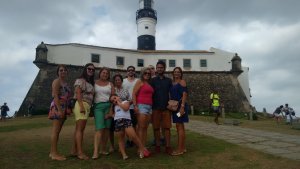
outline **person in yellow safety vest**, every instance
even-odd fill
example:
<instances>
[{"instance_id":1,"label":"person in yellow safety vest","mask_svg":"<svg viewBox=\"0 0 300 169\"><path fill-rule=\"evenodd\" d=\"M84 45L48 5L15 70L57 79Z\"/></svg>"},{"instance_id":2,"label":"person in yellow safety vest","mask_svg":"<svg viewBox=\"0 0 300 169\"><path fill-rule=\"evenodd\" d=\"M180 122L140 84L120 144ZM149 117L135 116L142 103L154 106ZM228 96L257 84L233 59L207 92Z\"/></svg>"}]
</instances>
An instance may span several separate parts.
<instances>
[{"instance_id":1,"label":"person in yellow safety vest","mask_svg":"<svg viewBox=\"0 0 300 169\"><path fill-rule=\"evenodd\" d=\"M211 106L212 109L215 114L215 120L214 118L215 123L219 125L219 123L218 119L220 115L220 98L216 91L215 91L210 94Z\"/></svg>"}]
</instances>

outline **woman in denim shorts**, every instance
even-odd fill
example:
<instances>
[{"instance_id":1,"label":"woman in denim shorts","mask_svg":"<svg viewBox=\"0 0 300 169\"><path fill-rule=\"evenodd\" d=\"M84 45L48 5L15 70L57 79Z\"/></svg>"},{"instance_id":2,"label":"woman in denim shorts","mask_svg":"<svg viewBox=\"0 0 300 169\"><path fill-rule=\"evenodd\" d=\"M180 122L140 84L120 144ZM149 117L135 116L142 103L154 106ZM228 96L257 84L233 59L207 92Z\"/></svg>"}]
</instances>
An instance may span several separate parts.
<instances>
[{"instance_id":1,"label":"woman in denim shorts","mask_svg":"<svg viewBox=\"0 0 300 169\"><path fill-rule=\"evenodd\" d=\"M143 145L145 146L147 138L147 131L151 117L152 107L152 96L154 92L153 88L152 87L149 83L149 82L151 78L151 71L149 68L145 68L141 70L141 75L140 80L137 81L134 87L132 96L133 100L134 110L137 115L138 123L138 128L137 133Z\"/></svg>"}]
</instances>

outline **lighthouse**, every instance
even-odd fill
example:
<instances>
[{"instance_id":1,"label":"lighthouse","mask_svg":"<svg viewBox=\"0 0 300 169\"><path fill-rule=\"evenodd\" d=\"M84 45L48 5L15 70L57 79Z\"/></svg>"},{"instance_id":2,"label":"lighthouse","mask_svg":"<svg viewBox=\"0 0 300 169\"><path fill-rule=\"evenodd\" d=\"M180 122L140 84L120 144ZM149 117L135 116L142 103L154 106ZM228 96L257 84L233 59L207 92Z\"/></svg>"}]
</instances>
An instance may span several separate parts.
<instances>
[{"instance_id":1,"label":"lighthouse","mask_svg":"<svg viewBox=\"0 0 300 169\"><path fill-rule=\"evenodd\" d=\"M156 12L153 8L154 2L153 0L139 0L139 10L137 10L136 14L137 34L138 35L137 40L137 49L140 50L154 50L156 49L155 36L156 30L157 16Z\"/></svg>"}]
</instances>

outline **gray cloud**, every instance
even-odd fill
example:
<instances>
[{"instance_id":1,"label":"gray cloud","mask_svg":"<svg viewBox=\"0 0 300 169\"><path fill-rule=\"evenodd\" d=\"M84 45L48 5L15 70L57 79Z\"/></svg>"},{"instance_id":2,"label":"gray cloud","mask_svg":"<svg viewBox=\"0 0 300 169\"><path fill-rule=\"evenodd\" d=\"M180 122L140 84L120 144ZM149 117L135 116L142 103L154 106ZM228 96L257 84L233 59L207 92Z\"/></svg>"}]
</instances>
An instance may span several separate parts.
<instances>
[{"instance_id":1,"label":"gray cloud","mask_svg":"<svg viewBox=\"0 0 300 169\"><path fill-rule=\"evenodd\" d=\"M283 1L279 0L254 0L250 1L230 0L222 1L218 0L155 0L155 6L158 16L158 20L156 37L158 49L194 49L207 50L211 47L216 47L221 49L239 53L243 60L243 64L250 67L250 84L252 95L252 102L260 111L264 106L271 112L277 106L286 102L300 112L299 99L295 95L300 89L300 79L297 75L300 69L298 53L300 46L300 27L299 12L300 1L294 0ZM74 42L111 47L128 48L136 49L136 32L135 13L138 8L138 0L128 0L124 1L116 0L94 0L84 1L80 0L64 1L56 0L52 1L30 0L23 1L15 0L0 1L0 60L0 75L5 78L0 81L1 88L6 90L0 99L0 103L6 101L16 110L32 82L37 72L37 68L32 63L35 52L35 47L42 41L53 44ZM16 77L21 76L22 85L14 82ZM10 90L14 88L13 93L5 92Z\"/></svg>"}]
</instances>

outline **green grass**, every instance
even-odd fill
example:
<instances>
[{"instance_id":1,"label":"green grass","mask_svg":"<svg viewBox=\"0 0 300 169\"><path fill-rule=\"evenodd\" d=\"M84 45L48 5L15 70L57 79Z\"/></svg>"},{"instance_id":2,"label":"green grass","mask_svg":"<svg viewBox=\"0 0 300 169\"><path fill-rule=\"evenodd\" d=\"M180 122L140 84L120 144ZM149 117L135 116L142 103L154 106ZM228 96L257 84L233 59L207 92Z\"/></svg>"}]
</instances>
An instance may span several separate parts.
<instances>
[{"instance_id":1,"label":"green grass","mask_svg":"<svg viewBox=\"0 0 300 169\"><path fill-rule=\"evenodd\" d=\"M50 139L51 123L46 116L40 116L29 119L24 118L16 119L12 119L0 124L1 129L0 136L1 143L0 146L0 169L7 169L17 168L28 169L61 169L59 168L70 169L111 168L137 169L141 168L146 169L187 169L201 168L205 169L214 168L234 169L268 168L297 168L300 164L300 162L277 157L259 152L207 136L187 131L187 148L188 152L181 156L169 156L163 153L158 154L154 154L149 158L143 159L139 159L136 154L136 148L130 148L126 150L130 158L124 162L121 158L121 156L117 151L107 156L102 156L97 160L91 160L83 161L69 157L65 162L53 161L48 157L50 146ZM71 117L66 122L61 133L58 150L63 154L68 155L72 145L72 137L74 129L74 121ZM84 138L84 149L87 154L91 155L93 151L93 141L94 127L93 120L89 119ZM177 136L173 126L171 141L172 147L176 147ZM152 130L150 125L149 130L148 138L149 145L152 140Z\"/></svg>"}]
</instances>

